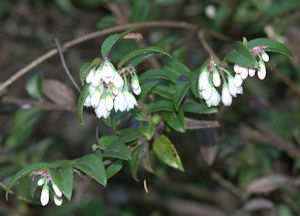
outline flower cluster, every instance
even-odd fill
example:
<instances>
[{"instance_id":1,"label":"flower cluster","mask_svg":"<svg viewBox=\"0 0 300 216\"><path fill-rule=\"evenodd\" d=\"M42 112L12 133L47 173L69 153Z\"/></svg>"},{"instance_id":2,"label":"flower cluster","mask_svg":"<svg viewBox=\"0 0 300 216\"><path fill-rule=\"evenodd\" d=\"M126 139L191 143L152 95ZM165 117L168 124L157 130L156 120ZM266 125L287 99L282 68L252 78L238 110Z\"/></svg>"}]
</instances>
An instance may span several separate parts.
<instances>
[{"instance_id":1,"label":"flower cluster","mask_svg":"<svg viewBox=\"0 0 300 216\"><path fill-rule=\"evenodd\" d=\"M48 184L51 184L51 186L54 192L54 202L57 206L61 206L63 201L62 194L62 193L55 183L52 180L50 174L48 170L44 171L36 171L32 174L33 176L33 181L36 176L39 176L40 178L37 183L38 186L42 186L42 189L40 198L40 202L42 206L46 206L49 202L49 188Z\"/></svg>"},{"instance_id":2,"label":"flower cluster","mask_svg":"<svg viewBox=\"0 0 300 216\"><path fill-rule=\"evenodd\" d=\"M268 54L264 50L268 47L266 46L253 47L252 52L255 57L259 57L258 64L253 66L249 68L245 67L235 64L233 69L235 73L234 77L228 70L220 66L216 65L213 59L211 59L209 65L203 68L200 74L198 81L198 85L199 93L200 97L204 99L208 107L217 106L222 99L222 103L226 106L230 106L232 102L232 98L237 96L239 94L243 94L243 90L242 86L243 80L245 80L248 76L252 77L256 74L256 68L259 79L263 80L266 76L266 67L264 62L268 62L269 58ZM221 97L216 88L221 86L222 81L221 76L223 80L222 93Z\"/></svg>"},{"instance_id":3,"label":"flower cluster","mask_svg":"<svg viewBox=\"0 0 300 216\"><path fill-rule=\"evenodd\" d=\"M131 88L135 95L140 95L141 89L138 78L133 67L128 67L117 71L112 64L108 59L109 58L104 58L103 63L98 67L93 67L89 72L86 78L86 83L90 84L89 93L84 103L84 106L89 107L93 107L96 114L98 118L102 117L107 118L110 114L113 108L115 112L120 111L122 112L131 110L138 104L133 94L129 92L129 88L127 84L127 79L126 75L130 74L131 78Z\"/></svg>"}]
</instances>

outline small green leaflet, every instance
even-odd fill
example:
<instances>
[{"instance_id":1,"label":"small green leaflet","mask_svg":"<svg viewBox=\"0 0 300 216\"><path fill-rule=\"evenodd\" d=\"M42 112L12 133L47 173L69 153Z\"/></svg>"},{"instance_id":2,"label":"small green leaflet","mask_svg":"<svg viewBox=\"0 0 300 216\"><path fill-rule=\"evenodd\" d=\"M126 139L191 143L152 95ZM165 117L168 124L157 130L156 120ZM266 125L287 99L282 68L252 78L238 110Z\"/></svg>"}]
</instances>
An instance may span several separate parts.
<instances>
[{"instance_id":1,"label":"small green leaflet","mask_svg":"<svg viewBox=\"0 0 300 216\"><path fill-rule=\"evenodd\" d=\"M107 182L107 179L105 170L101 155L96 153L94 154L90 154L86 155L81 158L75 160L75 162L77 163L73 164L73 168L75 168L89 176L104 186L106 186Z\"/></svg>"},{"instance_id":2,"label":"small green leaflet","mask_svg":"<svg viewBox=\"0 0 300 216\"><path fill-rule=\"evenodd\" d=\"M77 105L77 116L81 124L82 122L83 124L83 108L85 100L89 93L89 90L90 84L87 85L86 84L80 94Z\"/></svg>"},{"instance_id":3,"label":"small green leaflet","mask_svg":"<svg viewBox=\"0 0 300 216\"><path fill-rule=\"evenodd\" d=\"M123 36L132 31L134 30L132 29L130 29L120 34L115 34L111 35L105 39L106 40L102 43L101 50L102 57L104 57L108 56L112 48Z\"/></svg>"},{"instance_id":4,"label":"small green leaflet","mask_svg":"<svg viewBox=\"0 0 300 216\"><path fill-rule=\"evenodd\" d=\"M159 53L161 53L170 57L171 59L171 55L168 52L161 48L157 47L147 47L145 48L141 48L133 51L124 56L119 62L118 64L118 68L122 67L125 63L130 62L130 60L143 53L147 53L150 52L154 54ZM149 56L148 54L147 57Z\"/></svg>"},{"instance_id":5,"label":"small green leaflet","mask_svg":"<svg viewBox=\"0 0 300 216\"><path fill-rule=\"evenodd\" d=\"M120 140L124 142L125 143L127 143L135 141L138 139L139 135L136 130L135 130L131 128L124 128L126 129L122 129L115 132L118 134Z\"/></svg>"},{"instance_id":6,"label":"small green leaflet","mask_svg":"<svg viewBox=\"0 0 300 216\"><path fill-rule=\"evenodd\" d=\"M172 142L164 135L160 135L153 143L153 149L158 158L163 162L171 167L184 171L180 158Z\"/></svg>"},{"instance_id":7,"label":"small green leaflet","mask_svg":"<svg viewBox=\"0 0 300 216\"><path fill-rule=\"evenodd\" d=\"M178 112L179 113L173 112L162 112L162 116L164 120L170 127L179 132L184 133L186 131L184 119L184 113L182 109L180 108Z\"/></svg>"},{"instance_id":8,"label":"small green leaflet","mask_svg":"<svg viewBox=\"0 0 300 216\"><path fill-rule=\"evenodd\" d=\"M234 49L229 52L225 57L226 60L233 63L243 66L248 67L250 67L256 64L257 62L255 58L250 51L243 43L239 42L237 42Z\"/></svg>"},{"instance_id":9,"label":"small green leaflet","mask_svg":"<svg viewBox=\"0 0 300 216\"><path fill-rule=\"evenodd\" d=\"M113 176L121 170L123 166L123 160L119 159L120 160L117 160L107 167L106 171L107 179L111 178Z\"/></svg>"},{"instance_id":10,"label":"small green leaflet","mask_svg":"<svg viewBox=\"0 0 300 216\"><path fill-rule=\"evenodd\" d=\"M117 141L112 142L103 154L103 157L110 157L117 158L125 160L127 160L131 158L131 156L130 152L128 148L125 144L125 143L120 140L115 140Z\"/></svg>"},{"instance_id":11,"label":"small green leaflet","mask_svg":"<svg viewBox=\"0 0 300 216\"><path fill-rule=\"evenodd\" d=\"M280 53L289 57L293 57L293 55L289 49L283 44L277 41L271 39L265 38L258 38L250 41L248 41L247 46L250 50L251 49L256 46L270 46L265 50L268 51Z\"/></svg>"},{"instance_id":12,"label":"small green leaflet","mask_svg":"<svg viewBox=\"0 0 300 216\"><path fill-rule=\"evenodd\" d=\"M49 170L52 180L58 187L64 195L65 196L70 200L72 195L73 185L73 168L69 165L57 169L51 168Z\"/></svg>"},{"instance_id":13,"label":"small green leaflet","mask_svg":"<svg viewBox=\"0 0 300 216\"><path fill-rule=\"evenodd\" d=\"M37 163L35 164L29 165L29 166L17 172L13 178L10 181L7 187L6 192L6 200L8 200L8 195L10 190L14 183L20 179L21 178L32 173L33 171L38 170L44 170L52 167L54 166L48 163Z\"/></svg>"}]
</instances>

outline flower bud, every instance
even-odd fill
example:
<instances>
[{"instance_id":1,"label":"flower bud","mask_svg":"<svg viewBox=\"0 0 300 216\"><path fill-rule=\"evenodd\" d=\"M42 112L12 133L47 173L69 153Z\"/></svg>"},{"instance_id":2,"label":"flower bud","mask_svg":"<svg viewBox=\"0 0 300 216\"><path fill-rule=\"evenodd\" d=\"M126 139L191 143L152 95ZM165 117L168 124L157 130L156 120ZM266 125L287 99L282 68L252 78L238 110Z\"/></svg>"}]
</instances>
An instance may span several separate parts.
<instances>
[{"instance_id":1,"label":"flower bud","mask_svg":"<svg viewBox=\"0 0 300 216\"><path fill-rule=\"evenodd\" d=\"M57 206L61 206L63 202L63 201L62 197L57 197L59 196L54 195L54 202L56 205Z\"/></svg>"},{"instance_id":2,"label":"flower bud","mask_svg":"<svg viewBox=\"0 0 300 216\"><path fill-rule=\"evenodd\" d=\"M240 87L242 85L243 79L242 79L240 74L236 74L234 78L234 83L236 87Z\"/></svg>"},{"instance_id":3,"label":"flower bud","mask_svg":"<svg viewBox=\"0 0 300 216\"><path fill-rule=\"evenodd\" d=\"M102 77L101 77L106 84L110 84L109 83L113 82L115 74L116 71L114 67L108 59L105 59L103 64L102 73Z\"/></svg>"},{"instance_id":4,"label":"flower bud","mask_svg":"<svg viewBox=\"0 0 300 216\"><path fill-rule=\"evenodd\" d=\"M264 51L262 51L261 54L261 56L264 62L269 62L269 55Z\"/></svg>"},{"instance_id":5,"label":"flower bud","mask_svg":"<svg viewBox=\"0 0 300 216\"><path fill-rule=\"evenodd\" d=\"M126 91L124 91L124 96L127 103L127 111L130 111L128 110L135 108L133 107L137 105L137 102L135 98L130 92Z\"/></svg>"},{"instance_id":6,"label":"flower bud","mask_svg":"<svg viewBox=\"0 0 300 216\"><path fill-rule=\"evenodd\" d=\"M55 183L52 181L51 184L52 184L52 188L56 195L56 196L61 197L62 195L62 193Z\"/></svg>"},{"instance_id":7,"label":"flower bud","mask_svg":"<svg viewBox=\"0 0 300 216\"><path fill-rule=\"evenodd\" d=\"M213 83L215 87L219 87L221 84L221 80L220 75L217 69L215 68L214 67L213 76Z\"/></svg>"},{"instance_id":8,"label":"flower bud","mask_svg":"<svg viewBox=\"0 0 300 216\"><path fill-rule=\"evenodd\" d=\"M217 106L219 104L220 100L220 96L217 90L213 87L212 88L212 92L211 97L207 100L205 101L208 107L215 106Z\"/></svg>"},{"instance_id":9,"label":"flower bud","mask_svg":"<svg viewBox=\"0 0 300 216\"><path fill-rule=\"evenodd\" d=\"M242 68L240 70L240 72L241 70L240 75L243 80L247 78L248 76L248 68L244 67L239 67Z\"/></svg>"},{"instance_id":10,"label":"flower bud","mask_svg":"<svg viewBox=\"0 0 300 216\"><path fill-rule=\"evenodd\" d=\"M87 107L93 106L91 104L91 97L92 96L88 95L85 100L84 102L84 106Z\"/></svg>"},{"instance_id":11,"label":"flower bud","mask_svg":"<svg viewBox=\"0 0 300 216\"><path fill-rule=\"evenodd\" d=\"M95 74L95 68L92 68L88 74L86 78L86 83L91 83L92 80Z\"/></svg>"},{"instance_id":12,"label":"flower bud","mask_svg":"<svg viewBox=\"0 0 300 216\"><path fill-rule=\"evenodd\" d=\"M102 75L102 71L103 65L101 65L96 71L94 76L91 82L94 87L97 87L100 83Z\"/></svg>"},{"instance_id":13,"label":"flower bud","mask_svg":"<svg viewBox=\"0 0 300 216\"><path fill-rule=\"evenodd\" d=\"M112 96L110 90L107 90L107 93L105 99L105 104L108 111L111 111L113 107L113 105L114 105Z\"/></svg>"},{"instance_id":14,"label":"flower bud","mask_svg":"<svg viewBox=\"0 0 300 216\"><path fill-rule=\"evenodd\" d=\"M141 87L140 86L136 89L132 88L134 89L132 89L135 95L139 95L141 91Z\"/></svg>"},{"instance_id":15,"label":"flower bud","mask_svg":"<svg viewBox=\"0 0 300 216\"><path fill-rule=\"evenodd\" d=\"M42 189L40 200L42 206L46 206L48 204L49 200L49 188L47 184L45 184Z\"/></svg>"},{"instance_id":16,"label":"flower bud","mask_svg":"<svg viewBox=\"0 0 300 216\"><path fill-rule=\"evenodd\" d=\"M46 178L40 178L37 183L38 186L41 186L45 184L46 182Z\"/></svg>"},{"instance_id":17,"label":"flower bud","mask_svg":"<svg viewBox=\"0 0 300 216\"><path fill-rule=\"evenodd\" d=\"M198 87L200 91L204 90L207 86L209 82L209 73L207 68L205 68L201 71L198 81Z\"/></svg>"},{"instance_id":18,"label":"flower bud","mask_svg":"<svg viewBox=\"0 0 300 216\"><path fill-rule=\"evenodd\" d=\"M91 104L93 108L96 108L98 105L100 100L101 94L100 88L98 86L91 97Z\"/></svg>"},{"instance_id":19,"label":"flower bud","mask_svg":"<svg viewBox=\"0 0 300 216\"><path fill-rule=\"evenodd\" d=\"M249 68L249 76L252 77L255 75L255 69L251 68Z\"/></svg>"},{"instance_id":20,"label":"flower bud","mask_svg":"<svg viewBox=\"0 0 300 216\"><path fill-rule=\"evenodd\" d=\"M118 72L115 72L113 83L116 88L121 89L122 89L124 85L124 81L121 76L120 76Z\"/></svg>"},{"instance_id":21,"label":"flower bud","mask_svg":"<svg viewBox=\"0 0 300 216\"><path fill-rule=\"evenodd\" d=\"M261 60L259 63L259 68L257 74L259 78L259 79L263 80L266 76L266 68L264 62Z\"/></svg>"},{"instance_id":22,"label":"flower bud","mask_svg":"<svg viewBox=\"0 0 300 216\"><path fill-rule=\"evenodd\" d=\"M208 18L213 19L216 17L216 10L215 6L210 4L211 5L207 5L205 8L205 14Z\"/></svg>"},{"instance_id":23,"label":"flower bud","mask_svg":"<svg viewBox=\"0 0 300 216\"><path fill-rule=\"evenodd\" d=\"M232 102L232 96L230 94L229 89L227 83L225 83L223 84L222 95L222 103L226 106L230 106Z\"/></svg>"},{"instance_id":24,"label":"flower bud","mask_svg":"<svg viewBox=\"0 0 300 216\"><path fill-rule=\"evenodd\" d=\"M211 97L212 91L212 86L209 82L207 86L201 93L202 97L206 100L207 100Z\"/></svg>"},{"instance_id":25,"label":"flower bud","mask_svg":"<svg viewBox=\"0 0 300 216\"><path fill-rule=\"evenodd\" d=\"M236 73L240 73L241 71L240 70L240 66L237 64L235 64L233 68Z\"/></svg>"}]
</instances>

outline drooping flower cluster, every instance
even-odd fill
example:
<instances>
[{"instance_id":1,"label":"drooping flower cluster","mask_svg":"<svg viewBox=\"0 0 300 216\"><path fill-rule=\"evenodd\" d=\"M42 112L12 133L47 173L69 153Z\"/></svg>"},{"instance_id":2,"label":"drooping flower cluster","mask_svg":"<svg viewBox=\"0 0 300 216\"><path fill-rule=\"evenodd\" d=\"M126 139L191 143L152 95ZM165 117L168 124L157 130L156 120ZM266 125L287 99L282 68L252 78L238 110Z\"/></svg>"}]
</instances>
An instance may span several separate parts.
<instances>
[{"instance_id":1,"label":"drooping flower cluster","mask_svg":"<svg viewBox=\"0 0 300 216\"><path fill-rule=\"evenodd\" d=\"M54 199L53 197L54 202L57 206L61 206L63 201L62 194L62 193L55 183L52 180L50 174L48 170L44 170L46 171L36 171L32 173L33 179L33 181L36 176L40 177L37 183L38 186L42 186L42 189L40 198L40 202L42 206L46 206L49 202L49 186L47 185L51 184L51 187L54 193Z\"/></svg>"},{"instance_id":2,"label":"drooping flower cluster","mask_svg":"<svg viewBox=\"0 0 300 216\"><path fill-rule=\"evenodd\" d=\"M203 68L200 74L198 81L198 87L200 96L204 99L208 107L217 106L222 99L222 103L226 106L230 106L232 103L232 97L235 97L239 94L243 94L243 90L242 86L243 80L245 80L248 76L253 77L257 71L258 78L262 80L266 77L266 67L264 62L269 62L269 57L265 50L268 46L259 46L252 49L252 53L256 58L258 55L259 59L258 64L253 66L249 68L245 67L235 64L233 69L235 73L234 78L229 71L221 66L216 65L213 59L211 59L209 65ZM222 97L215 88L221 86L222 81L221 76L223 80L222 93Z\"/></svg>"},{"instance_id":3,"label":"drooping flower cluster","mask_svg":"<svg viewBox=\"0 0 300 216\"><path fill-rule=\"evenodd\" d=\"M131 78L131 88L135 95L140 95L141 89L138 78L133 67L125 68L119 71L116 70L110 61L105 57L103 63L98 67L93 67L89 72L86 78L86 83L91 84L89 88L89 93L84 103L84 106L89 107L93 107L96 114L98 118L102 117L107 118L110 114L113 108L115 112L120 111L122 112L131 110L138 104L133 94L129 92L129 88L127 84L127 79L126 75L130 74Z\"/></svg>"}]
</instances>

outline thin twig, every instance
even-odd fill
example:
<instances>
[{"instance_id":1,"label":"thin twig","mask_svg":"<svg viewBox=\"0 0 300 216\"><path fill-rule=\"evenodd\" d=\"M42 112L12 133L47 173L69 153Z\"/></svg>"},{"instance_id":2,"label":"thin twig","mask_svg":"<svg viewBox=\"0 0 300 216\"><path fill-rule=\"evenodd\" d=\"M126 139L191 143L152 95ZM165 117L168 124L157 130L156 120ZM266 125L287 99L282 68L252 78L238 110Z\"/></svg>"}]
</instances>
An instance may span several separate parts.
<instances>
[{"instance_id":1,"label":"thin twig","mask_svg":"<svg viewBox=\"0 0 300 216\"><path fill-rule=\"evenodd\" d=\"M39 204L38 202L31 200L25 197L20 195L16 195L16 197L20 200L24 201L28 203L35 204ZM0 182L0 187L4 189L6 192L7 188L7 187L4 183ZM12 195L16 194L11 190L10 189L8 193Z\"/></svg>"},{"instance_id":2,"label":"thin twig","mask_svg":"<svg viewBox=\"0 0 300 216\"><path fill-rule=\"evenodd\" d=\"M214 51L206 41L204 38L204 35L205 31L203 30L199 30L198 35L198 37L201 43L204 48L215 61L218 65L222 62L220 60Z\"/></svg>"},{"instance_id":3,"label":"thin twig","mask_svg":"<svg viewBox=\"0 0 300 216\"><path fill-rule=\"evenodd\" d=\"M65 52L69 48L86 41L105 35L121 31L132 28L140 29L141 28L162 27L171 28L175 28L191 30L196 30L200 28L196 25L187 23L180 22L166 21L156 21L152 22L147 22L131 24L117 26L98 31L88 34L82 36L66 43L62 45L62 52ZM0 92L5 89L18 79L30 71L37 66L58 53L58 50L54 48L49 51L36 59L29 64L18 71L14 74L0 86ZM223 41L225 35L218 33L211 34L211 31L207 31L207 33L214 37L218 38Z\"/></svg>"},{"instance_id":4,"label":"thin twig","mask_svg":"<svg viewBox=\"0 0 300 216\"><path fill-rule=\"evenodd\" d=\"M55 38L55 41L57 48L62 64L63 68L64 68L66 73L76 89L77 89L78 92L81 92L81 90L75 81L68 68L64 58L62 50L60 45L59 40L58 38Z\"/></svg>"}]
</instances>

